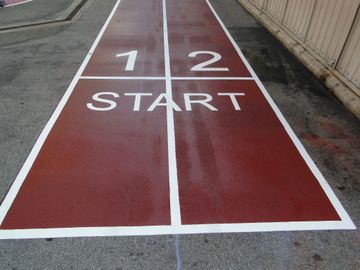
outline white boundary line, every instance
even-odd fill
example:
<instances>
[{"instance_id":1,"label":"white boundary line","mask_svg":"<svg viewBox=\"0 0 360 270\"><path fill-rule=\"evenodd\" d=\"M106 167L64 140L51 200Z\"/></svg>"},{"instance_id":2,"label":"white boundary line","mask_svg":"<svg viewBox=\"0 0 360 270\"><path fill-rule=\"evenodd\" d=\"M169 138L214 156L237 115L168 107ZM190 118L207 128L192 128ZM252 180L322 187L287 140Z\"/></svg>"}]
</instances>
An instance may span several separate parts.
<instances>
[{"instance_id":1,"label":"white boundary line","mask_svg":"<svg viewBox=\"0 0 360 270\"><path fill-rule=\"evenodd\" d=\"M173 110L172 106L167 106L167 132L168 154L169 178L170 198L170 202L171 224L175 226L181 225L181 217L178 184L177 164L176 157L176 151L175 132ZM168 101L172 101L172 86L171 75L170 54L169 50L168 29L167 15L166 6L166 0L162 0L163 12L163 18L164 52L165 69L166 85L166 94Z\"/></svg>"},{"instance_id":2,"label":"white boundary line","mask_svg":"<svg viewBox=\"0 0 360 270\"><path fill-rule=\"evenodd\" d=\"M53 126L63 109L74 89L82 73L90 59L92 54L97 46L110 21L114 14L121 1L122 0L118 0L104 25L98 35L90 50L65 93L52 115L50 119L41 133L20 171L11 187L2 204L0 208L0 225L1 225L18 192L22 185L25 179L44 143Z\"/></svg>"},{"instance_id":3,"label":"white boundary line","mask_svg":"<svg viewBox=\"0 0 360 270\"><path fill-rule=\"evenodd\" d=\"M152 76L147 77L141 76L81 76L80 79L87 80L166 80L166 77L150 77ZM171 80L245 80L249 81L250 80L254 80L254 78L252 77L171 77Z\"/></svg>"},{"instance_id":4,"label":"white boundary line","mask_svg":"<svg viewBox=\"0 0 360 270\"><path fill-rule=\"evenodd\" d=\"M172 80L244 80L248 81L250 80L254 80L254 78L250 77L172 77Z\"/></svg>"},{"instance_id":5,"label":"white boundary line","mask_svg":"<svg viewBox=\"0 0 360 270\"><path fill-rule=\"evenodd\" d=\"M23 4L28 3L34 1L32 0L27 0L22 2L6 5L5 4L4 8L11 7Z\"/></svg>"},{"instance_id":6,"label":"white boundary line","mask_svg":"<svg viewBox=\"0 0 360 270\"><path fill-rule=\"evenodd\" d=\"M135 76L81 76L80 79L85 80L165 80L165 77L153 77Z\"/></svg>"},{"instance_id":7,"label":"white boundary line","mask_svg":"<svg viewBox=\"0 0 360 270\"><path fill-rule=\"evenodd\" d=\"M267 91L246 59L241 50L236 43L225 26L209 1L210 0L206 0L206 2L221 26L242 60L248 69L250 73L254 78L258 86L285 129L303 158L312 172L319 182L324 191L328 197L330 201L336 210L342 221L344 229L356 229L356 228L351 219L345 210L327 182L315 164L294 132Z\"/></svg>"},{"instance_id":8,"label":"white boundary line","mask_svg":"<svg viewBox=\"0 0 360 270\"><path fill-rule=\"evenodd\" d=\"M0 239L20 239L43 238L84 237L122 236L145 235L183 234L216 233L260 232L294 231L323 230L343 230L345 225L340 221L314 221L312 222L274 222L252 223L228 224L212 224L184 225L176 226L172 225L156 226L141 226L107 227L88 227L66 228L38 229L27 229L5 230L0 231Z\"/></svg>"}]
</instances>

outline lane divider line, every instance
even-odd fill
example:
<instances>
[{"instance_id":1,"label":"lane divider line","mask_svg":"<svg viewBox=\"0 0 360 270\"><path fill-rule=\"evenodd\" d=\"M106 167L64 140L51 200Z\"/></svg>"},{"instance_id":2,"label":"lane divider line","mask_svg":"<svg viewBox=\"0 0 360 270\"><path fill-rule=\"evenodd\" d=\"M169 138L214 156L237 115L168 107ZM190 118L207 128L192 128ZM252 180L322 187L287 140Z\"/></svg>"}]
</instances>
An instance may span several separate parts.
<instances>
[{"instance_id":1,"label":"lane divider line","mask_svg":"<svg viewBox=\"0 0 360 270\"><path fill-rule=\"evenodd\" d=\"M175 226L181 226L181 217L179 196L178 185L178 176L177 169L176 152L175 131L173 110L172 106L167 106L166 110L167 112L167 130L168 152L169 179L170 197L170 202L171 224ZM171 75L170 54L169 50L168 27L166 5L166 0L162 0L163 10L163 24L164 46L165 75L166 90L167 102L172 101L172 84Z\"/></svg>"},{"instance_id":2,"label":"lane divider line","mask_svg":"<svg viewBox=\"0 0 360 270\"><path fill-rule=\"evenodd\" d=\"M235 41L232 37L229 32L209 1L210 0L206 0L209 7L229 39L233 46L236 50L239 56L255 80L262 93L268 102L289 136L304 160L310 169L313 174L316 178L332 204L340 217L344 227L344 229L357 229L346 211L343 207L340 202L320 171L315 164L294 132L281 112L265 88L252 68L245 57ZM316 226L313 227L316 229Z\"/></svg>"},{"instance_id":3,"label":"lane divider line","mask_svg":"<svg viewBox=\"0 0 360 270\"><path fill-rule=\"evenodd\" d=\"M51 130L62 111L73 91L92 55L104 33L113 16L121 1L122 0L118 0L105 23L99 33L91 48L73 79L71 83L56 108L36 142L15 180L5 198L0 208L0 226L4 219L23 183L34 162Z\"/></svg>"}]
</instances>

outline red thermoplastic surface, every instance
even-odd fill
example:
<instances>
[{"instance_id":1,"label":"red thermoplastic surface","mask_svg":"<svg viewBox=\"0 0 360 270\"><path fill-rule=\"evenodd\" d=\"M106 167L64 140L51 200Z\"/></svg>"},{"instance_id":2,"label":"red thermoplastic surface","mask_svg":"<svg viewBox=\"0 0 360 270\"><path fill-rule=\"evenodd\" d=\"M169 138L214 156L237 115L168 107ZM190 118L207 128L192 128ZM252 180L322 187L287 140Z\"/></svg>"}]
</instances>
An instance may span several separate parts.
<instances>
[{"instance_id":1,"label":"red thermoplastic surface","mask_svg":"<svg viewBox=\"0 0 360 270\"><path fill-rule=\"evenodd\" d=\"M38 141L0 209L0 237L31 237L33 232L7 235L13 229L57 228L51 235L60 236L146 234L305 229L349 228L353 226L348 216L289 128L285 129L286 123L266 92L259 89L260 83L247 68L240 53L234 46L207 1L175 0L123 0L118 2L75 79L68 91L69 99L59 104L60 112L50 120L50 133ZM71 231L60 228L110 227L114 230ZM36 231L36 236L49 237L49 232L42 234Z\"/></svg>"}]
</instances>

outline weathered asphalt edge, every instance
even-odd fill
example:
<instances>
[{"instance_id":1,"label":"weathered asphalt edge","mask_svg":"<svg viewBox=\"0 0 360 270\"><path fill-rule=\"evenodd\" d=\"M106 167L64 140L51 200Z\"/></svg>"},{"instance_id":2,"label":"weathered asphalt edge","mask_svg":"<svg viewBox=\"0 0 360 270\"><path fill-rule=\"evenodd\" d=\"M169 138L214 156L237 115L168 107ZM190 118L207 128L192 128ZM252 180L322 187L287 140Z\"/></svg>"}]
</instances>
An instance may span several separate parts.
<instances>
[{"instance_id":1,"label":"weathered asphalt edge","mask_svg":"<svg viewBox=\"0 0 360 270\"><path fill-rule=\"evenodd\" d=\"M29 36L31 36L31 40L40 39L52 35L56 35L59 31L63 31L68 25L73 23L79 20L83 13L93 4L95 0L85 0L85 4L76 6L76 8L71 10L69 14L66 13L67 17L63 20L57 21L51 21L47 23L31 25L29 25L13 29L4 30L0 30L0 47L2 48L29 41ZM82 1L80 0L78 3Z\"/></svg>"},{"instance_id":2,"label":"weathered asphalt edge","mask_svg":"<svg viewBox=\"0 0 360 270\"><path fill-rule=\"evenodd\" d=\"M327 88L358 118L360 119L360 96L349 85L336 75L332 69L330 69L318 60L315 56L292 37L285 29L275 22L260 9L248 0L238 0L239 3L252 15L275 37L290 51L318 78L323 81Z\"/></svg>"},{"instance_id":3,"label":"weathered asphalt edge","mask_svg":"<svg viewBox=\"0 0 360 270\"><path fill-rule=\"evenodd\" d=\"M76 14L86 3L89 0L75 0L74 2L65 9L56 17L52 19L48 20L41 20L29 22L25 22L16 24L6 25L2 27L0 27L0 31L4 31L15 30L21 28L25 28L49 24L60 23L66 21L70 21Z\"/></svg>"}]
</instances>

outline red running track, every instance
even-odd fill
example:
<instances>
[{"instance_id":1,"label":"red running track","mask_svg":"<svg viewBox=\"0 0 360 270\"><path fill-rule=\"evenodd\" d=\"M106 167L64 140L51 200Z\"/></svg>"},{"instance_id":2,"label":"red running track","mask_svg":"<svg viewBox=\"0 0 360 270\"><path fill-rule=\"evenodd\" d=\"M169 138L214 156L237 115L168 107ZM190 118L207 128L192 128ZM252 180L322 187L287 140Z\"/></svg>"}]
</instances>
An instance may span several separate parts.
<instances>
[{"instance_id":1,"label":"red running track","mask_svg":"<svg viewBox=\"0 0 360 270\"><path fill-rule=\"evenodd\" d=\"M143 0L123 0L118 2L61 102L33 149L0 208L0 238L20 238L183 233L264 231L324 229L352 229L354 225L328 185L249 66L207 1Z\"/></svg>"}]
</instances>

